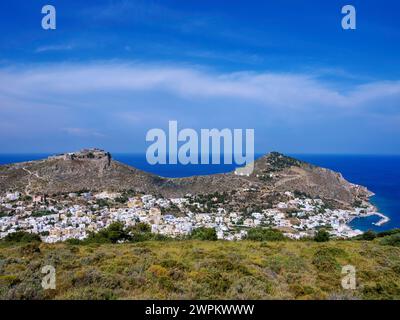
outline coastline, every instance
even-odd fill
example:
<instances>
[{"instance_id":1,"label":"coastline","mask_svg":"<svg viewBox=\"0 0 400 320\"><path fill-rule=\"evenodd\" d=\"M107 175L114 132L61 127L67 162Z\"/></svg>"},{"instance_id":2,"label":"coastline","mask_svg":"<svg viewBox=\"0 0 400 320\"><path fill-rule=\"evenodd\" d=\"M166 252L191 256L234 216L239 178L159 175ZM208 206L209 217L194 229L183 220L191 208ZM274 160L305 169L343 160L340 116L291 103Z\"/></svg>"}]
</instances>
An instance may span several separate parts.
<instances>
[{"instance_id":1,"label":"coastline","mask_svg":"<svg viewBox=\"0 0 400 320\"><path fill-rule=\"evenodd\" d=\"M373 209L375 209L371 212L372 211L366 213L365 217L371 216L375 215L381 218L378 222L373 223L374 225L379 226L380 226L390 221L390 218L387 216L379 212L379 208L376 206L372 204L371 204ZM375 194L375 193L373 193L371 197L376 195Z\"/></svg>"},{"instance_id":2,"label":"coastline","mask_svg":"<svg viewBox=\"0 0 400 320\"><path fill-rule=\"evenodd\" d=\"M367 213L354 218L364 218L376 215L376 216L380 217L380 220L377 222L372 223L373 225L380 226L390 221L390 218L379 212L369 212Z\"/></svg>"},{"instance_id":3,"label":"coastline","mask_svg":"<svg viewBox=\"0 0 400 320\"><path fill-rule=\"evenodd\" d=\"M351 237L371 229L377 232L385 230L386 224L390 226L394 223L387 223L390 221L396 222L396 216L391 212L386 209L384 211L388 216L378 211L386 207L383 204L375 198L375 192L371 192L368 188L368 192L363 199L362 203L350 205L346 209L329 211L327 213L331 212L333 216L336 215L337 220L332 220L328 222L333 224L333 233L339 237ZM306 228L312 228L319 223L316 218L305 223ZM127 158L120 161L128 165L133 162L132 159ZM379 218L360 219L352 223L356 218L367 218L372 216L376 216ZM367 186L375 191L375 187L372 183ZM321 218L327 221L329 217L321 215ZM354 186L361 188L362 184L354 184ZM29 163L36 160L25 160L24 162ZM381 191L378 185L378 194ZM362 177L368 176L363 173Z\"/></svg>"},{"instance_id":4,"label":"coastline","mask_svg":"<svg viewBox=\"0 0 400 320\"><path fill-rule=\"evenodd\" d=\"M354 219L361 218L365 218L373 216L377 216L381 219L377 222L373 222L372 224L379 227L389 222L390 218L387 216L379 212L377 207L371 204L372 205L368 208L369 210L365 213L360 213L354 216L350 217L350 218L346 223L346 225L350 228L355 231L358 230L364 232L366 231L360 230L349 225Z\"/></svg>"}]
</instances>

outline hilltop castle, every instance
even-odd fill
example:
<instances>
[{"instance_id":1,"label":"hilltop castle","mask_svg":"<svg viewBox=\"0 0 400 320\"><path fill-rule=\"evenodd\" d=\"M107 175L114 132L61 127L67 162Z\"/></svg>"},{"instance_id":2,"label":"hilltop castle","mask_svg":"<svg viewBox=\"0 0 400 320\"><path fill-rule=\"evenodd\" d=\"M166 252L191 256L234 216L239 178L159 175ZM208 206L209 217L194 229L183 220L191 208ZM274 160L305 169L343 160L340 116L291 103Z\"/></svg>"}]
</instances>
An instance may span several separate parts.
<instances>
[{"instance_id":1,"label":"hilltop castle","mask_svg":"<svg viewBox=\"0 0 400 320\"><path fill-rule=\"evenodd\" d=\"M74 160L102 160L107 159L108 164L110 163L111 159L111 154L101 149L95 148L91 148L89 149L83 149L77 152L75 152L60 154L52 156L49 156L48 159Z\"/></svg>"}]
</instances>

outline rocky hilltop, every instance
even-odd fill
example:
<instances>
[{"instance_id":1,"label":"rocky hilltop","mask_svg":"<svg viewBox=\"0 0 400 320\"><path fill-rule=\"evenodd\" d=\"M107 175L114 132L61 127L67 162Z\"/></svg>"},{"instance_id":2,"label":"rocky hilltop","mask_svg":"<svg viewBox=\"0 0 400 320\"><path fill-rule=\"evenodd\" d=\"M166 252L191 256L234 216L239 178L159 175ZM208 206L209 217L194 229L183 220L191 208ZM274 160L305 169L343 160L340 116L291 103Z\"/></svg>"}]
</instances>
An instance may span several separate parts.
<instances>
[{"instance_id":1,"label":"rocky hilltop","mask_svg":"<svg viewBox=\"0 0 400 320\"><path fill-rule=\"evenodd\" d=\"M0 166L0 194L12 191L18 191L28 195L37 194L55 194L75 192L82 190L99 191L119 191L132 190L136 192L159 195L165 197L182 197L187 194L198 195L218 192L235 193L239 190L252 190L253 192L239 193L232 204L265 204L284 196L284 192L292 192L322 199L330 203L333 207L346 208L352 207L354 203L365 201L373 194L364 187L353 184L345 180L341 174L327 169L321 168L275 152L266 155L256 160L254 164L254 172L249 176L241 176L234 173L219 174L181 178L166 178L151 174L113 160L111 154L99 149L89 149L81 151L53 156L46 159Z\"/></svg>"}]
</instances>

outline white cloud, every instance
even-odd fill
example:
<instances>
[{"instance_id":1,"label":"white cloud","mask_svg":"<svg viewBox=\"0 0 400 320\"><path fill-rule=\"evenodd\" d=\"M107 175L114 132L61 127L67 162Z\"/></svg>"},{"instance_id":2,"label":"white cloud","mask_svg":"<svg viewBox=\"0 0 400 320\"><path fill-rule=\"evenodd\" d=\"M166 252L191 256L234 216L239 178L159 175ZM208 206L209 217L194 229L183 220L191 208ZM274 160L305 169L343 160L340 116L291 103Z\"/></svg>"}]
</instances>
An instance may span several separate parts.
<instances>
[{"instance_id":1,"label":"white cloud","mask_svg":"<svg viewBox=\"0 0 400 320\"><path fill-rule=\"evenodd\" d=\"M0 69L0 145L3 150L51 150L69 149L80 143L101 144L105 147L123 150L129 146L138 150L144 145L145 132L150 128L165 127L169 120L178 120L181 127L204 128L254 128L257 133L256 142L264 152L273 145L275 149L298 150L316 152L329 150L333 152L399 152L400 81L365 82L359 85L344 84L325 80L317 74L300 73L296 74L264 72L220 72L192 66L162 66L154 64L96 62L87 64L21 65ZM303 143L308 147L302 150Z\"/></svg>"},{"instance_id":2,"label":"white cloud","mask_svg":"<svg viewBox=\"0 0 400 320\"><path fill-rule=\"evenodd\" d=\"M219 73L208 70L191 67L169 67L147 64L96 63L85 65L74 64L50 65L43 65L39 67L17 67L5 69L0 69L0 82L8 84L0 89L0 95L9 96L26 100L49 96L56 97L60 96L69 97L78 94L93 94L93 100L97 99L94 93L113 93L124 92L133 94L143 92L167 93L185 99L232 99L269 108L282 108L296 110L326 108L346 108L351 109L369 107L373 104L377 105L381 102L393 105L400 100L400 81L372 82L345 88L326 82L314 75L296 74L243 72L233 73Z\"/></svg>"}]
</instances>

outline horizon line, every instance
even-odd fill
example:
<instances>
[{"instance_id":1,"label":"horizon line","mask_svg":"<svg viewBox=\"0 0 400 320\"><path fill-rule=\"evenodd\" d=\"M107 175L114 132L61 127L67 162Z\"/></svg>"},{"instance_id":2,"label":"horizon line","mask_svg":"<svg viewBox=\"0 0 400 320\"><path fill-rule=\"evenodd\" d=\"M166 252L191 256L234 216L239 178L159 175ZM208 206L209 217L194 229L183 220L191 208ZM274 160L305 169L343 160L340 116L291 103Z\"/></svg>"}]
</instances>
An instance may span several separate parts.
<instances>
[{"instance_id":1,"label":"horizon line","mask_svg":"<svg viewBox=\"0 0 400 320\"><path fill-rule=\"evenodd\" d=\"M314 156L400 156L400 153L346 153L342 152L336 153L330 152L324 153L326 152L288 152L278 151L272 150L274 151L268 151L263 153L259 152L254 153L254 156L262 156L268 154L272 152L276 152L280 153L284 155L293 156L313 155ZM78 152L79 150L74 151L54 152L0 152L0 156L21 155L54 155L67 153L74 152ZM103 149L101 149L113 155L146 155L146 152L114 152ZM209 153L209 155L213 155L213 153ZM221 152L221 156L225 155ZM166 155L170 155L167 152ZM202 155L200 153L196 155Z\"/></svg>"}]
</instances>

